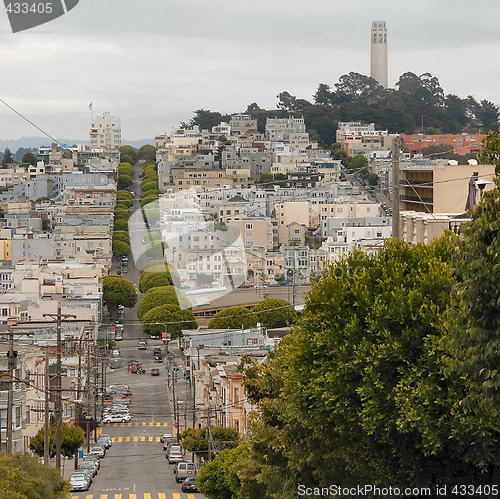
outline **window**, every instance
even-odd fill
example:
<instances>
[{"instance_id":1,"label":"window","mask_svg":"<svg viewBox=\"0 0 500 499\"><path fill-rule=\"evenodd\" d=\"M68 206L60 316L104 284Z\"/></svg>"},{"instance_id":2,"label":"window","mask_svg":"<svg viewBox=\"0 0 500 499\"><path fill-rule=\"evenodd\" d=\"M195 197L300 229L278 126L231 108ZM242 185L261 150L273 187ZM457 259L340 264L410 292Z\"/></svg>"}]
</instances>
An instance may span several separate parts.
<instances>
[{"instance_id":1,"label":"window","mask_svg":"<svg viewBox=\"0 0 500 499\"><path fill-rule=\"evenodd\" d=\"M234 405L239 405L239 388L234 388Z\"/></svg>"}]
</instances>

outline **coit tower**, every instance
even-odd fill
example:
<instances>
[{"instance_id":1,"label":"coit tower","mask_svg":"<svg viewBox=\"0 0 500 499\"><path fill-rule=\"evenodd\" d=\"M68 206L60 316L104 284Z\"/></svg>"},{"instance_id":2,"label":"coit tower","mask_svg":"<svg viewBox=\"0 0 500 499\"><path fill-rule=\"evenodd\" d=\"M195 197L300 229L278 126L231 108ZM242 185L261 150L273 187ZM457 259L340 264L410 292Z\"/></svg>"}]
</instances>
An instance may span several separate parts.
<instances>
[{"instance_id":1,"label":"coit tower","mask_svg":"<svg viewBox=\"0 0 500 499\"><path fill-rule=\"evenodd\" d=\"M387 29L385 21L372 21L371 38L371 63L370 76L378 82L382 87L387 88L388 86L388 66L387 43Z\"/></svg>"}]
</instances>

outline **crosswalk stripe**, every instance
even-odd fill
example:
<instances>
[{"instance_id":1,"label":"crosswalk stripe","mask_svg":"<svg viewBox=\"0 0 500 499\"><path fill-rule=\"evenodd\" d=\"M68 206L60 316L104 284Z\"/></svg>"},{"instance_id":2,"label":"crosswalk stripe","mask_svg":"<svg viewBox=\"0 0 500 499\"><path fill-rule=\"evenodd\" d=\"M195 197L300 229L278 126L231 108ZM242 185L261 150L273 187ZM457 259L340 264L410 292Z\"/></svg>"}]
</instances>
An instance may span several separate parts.
<instances>
[{"instance_id":1,"label":"crosswalk stripe","mask_svg":"<svg viewBox=\"0 0 500 499\"><path fill-rule=\"evenodd\" d=\"M137 499L137 494L133 493L131 493L130 492L129 497L128 499Z\"/></svg>"},{"instance_id":2,"label":"crosswalk stripe","mask_svg":"<svg viewBox=\"0 0 500 499\"><path fill-rule=\"evenodd\" d=\"M161 426L161 422L157 422L156 425L156 426L160 427L158 426Z\"/></svg>"},{"instance_id":3,"label":"crosswalk stripe","mask_svg":"<svg viewBox=\"0 0 500 499\"><path fill-rule=\"evenodd\" d=\"M144 493L144 499L151 499L151 494L149 493Z\"/></svg>"},{"instance_id":4,"label":"crosswalk stripe","mask_svg":"<svg viewBox=\"0 0 500 499\"><path fill-rule=\"evenodd\" d=\"M107 494L101 494L100 497L100 499L107 499L108 495L107 497Z\"/></svg>"},{"instance_id":5,"label":"crosswalk stripe","mask_svg":"<svg viewBox=\"0 0 500 499\"><path fill-rule=\"evenodd\" d=\"M149 442L152 442L153 440L153 436L149 436Z\"/></svg>"},{"instance_id":6,"label":"crosswalk stripe","mask_svg":"<svg viewBox=\"0 0 500 499\"><path fill-rule=\"evenodd\" d=\"M174 499L181 499L181 497L180 493L174 493L172 494L173 498Z\"/></svg>"},{"instance_id":7,"label":"crosswalk stripe","mask_svg":"<svg viewBox=\"0 0 500 499\"><path fill-rule=\"evenodd\" d=\"M135 443L136 442L137 442L139 437L135 436L133 438Z\"/></svg>"},{"instance_id":8,"label":"crosswalk stripe","mask_svg":"<svg viewBox=\"0 0 500 499\"><path fill-rule=\"evenodd\" d=\"M187 494L187 499L195 499L195 495L193 494Z\"/></svg>"},{"instance_id":9,"label":"crosswalk stripe","mask_svg":"<svg viewBox=\"0 0 500 499\"><path fill-rule=\"evenodd\" d=\"M115 493L114 495L114 499L122 499L122 494L118 493Z\"/></svg>"},{"instance_id":10,"label":"crosswalk stripe","mask_svg":"<svg viewBox=\"0 0 500 499\"><path fill-rule=\"evenodd\" d=\"M118 442L122 442L123 438L124 437L118 437Z\"/></svg>"},{"instance_id":11,"label":"crosswalk stripe","mask_svg":"<svg viewBox=\"0 0 500 499\"><path fill-rule=\"evenodd\" d=\"M164 493L158 493L158 499L166 499L166 494Z\"/></svg>"},{"instance_id":12,"label":"crosswalk stripe","mask_svg":"<svg viewBox=\"0 0 500 499\"><path fill-rule=\"evenodd\" d=\"M127 436L125 439L126 442L129 442L130 440L130 436Z\"/></svg>"}]
</instances>

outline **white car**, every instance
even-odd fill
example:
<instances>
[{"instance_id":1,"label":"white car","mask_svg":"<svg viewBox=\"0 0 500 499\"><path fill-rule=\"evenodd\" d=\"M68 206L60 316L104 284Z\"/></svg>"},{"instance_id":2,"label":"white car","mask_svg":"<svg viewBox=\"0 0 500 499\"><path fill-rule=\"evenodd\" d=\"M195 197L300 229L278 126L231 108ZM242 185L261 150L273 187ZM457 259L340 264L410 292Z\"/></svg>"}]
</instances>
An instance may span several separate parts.
<instances>
[{"instance_id":1,"label":"white car","mask_svg":"<svg viewBox=\"0 0 500 499\"><path fill-rule=\"evenodd\" d=\"M108 414L103 417L103 422L106 423L125 422L130 421L131 418L130 414Z\"/></svg>"}]
</instances>

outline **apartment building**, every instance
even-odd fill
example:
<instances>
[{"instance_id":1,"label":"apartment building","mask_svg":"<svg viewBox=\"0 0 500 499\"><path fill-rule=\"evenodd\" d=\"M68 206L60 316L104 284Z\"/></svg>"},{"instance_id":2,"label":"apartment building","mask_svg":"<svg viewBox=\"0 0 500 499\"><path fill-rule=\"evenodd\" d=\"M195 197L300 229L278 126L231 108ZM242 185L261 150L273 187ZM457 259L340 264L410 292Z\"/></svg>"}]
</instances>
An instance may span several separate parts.
<instances>
[{"instance_id":1,"label":"apartment building","mask_svg":"<svg viewBox=\"0 0 500 499\"><path fill-rule=\"evenodd\" d=\"M121 128L120 119L111 115L109 112L105 112L101 115L91 119L90 124L90 130L89 134L90 138L90 149L118 149L121 145Z\"/></svg>"},{"instance_id":2,"label":"apartment building","mask_svg":"<svg viewBox=\"0 0 500 499\"><path fill-rule=\"evenodd\" d=\"M417 154L421 154L422 150L431 146L448 146L451 152L463 155L473 153L478 153L482 151L483 147L482 140L487 136L484 134L476 134L463 133L459 134L400 134L400 144L403 150L413 156Z\"/></svg>"}]
</instances>

